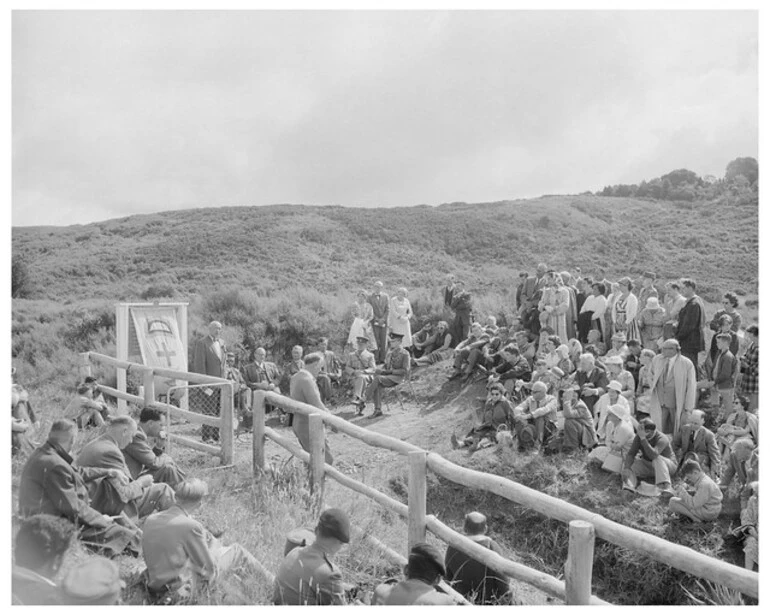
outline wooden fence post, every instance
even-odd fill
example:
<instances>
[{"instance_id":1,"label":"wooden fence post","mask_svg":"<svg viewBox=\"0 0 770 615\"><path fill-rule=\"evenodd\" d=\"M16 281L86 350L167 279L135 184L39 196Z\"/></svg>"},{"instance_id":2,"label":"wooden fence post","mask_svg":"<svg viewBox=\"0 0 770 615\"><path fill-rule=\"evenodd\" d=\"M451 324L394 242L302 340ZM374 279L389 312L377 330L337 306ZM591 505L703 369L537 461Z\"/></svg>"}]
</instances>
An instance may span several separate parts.
<instances>
[{"instance_id":1,"label":"wooden fence post","mask_svg":"<svg viewBox=\"0 0 770 615\"><path fill-rule=\"evenodd\" d=\"M264 391L254 390L252 400L252 414L253 420L252 424L253 442L253 473L254 477L260 477L265 469L265 396Z\"/></svg>"},{"instance_id":2,"label":"wooden fence post","mask_svg":"<svg viewBox=\"0 0 770 615\"><path fill-rule=\"evenodd\" d=\"M566 604L571 605L586 605L590 604L593 560L594 554L595 529L592 523L580 520L571 520L569 524L569 538L568 557L565 566L565 582Z\"/></svg>"},{"instance_id":3,"label":"wooden fence post","mask_svg":"<svg viewBox=\"0 0 770 615\"><path fill-rule=\"evenodd\" d=\"M326 439L324 423L321 414L317 413L309 415L310 455L310 488L312 493L318 494L319 498L323 499L323 494L325 467L325 441Z\"/></svg>"},{"instance_id":4,"label":"wooden fence post","mask_svg":"<svg viewBox=\"0 0 770 615\"><path fill-rule=\"evenodd\" d=\"M233 398L234 392L232 383L222 385L220 404L220 417L221 463L227 465L233 463L233 442L234 438L233 429L234 424L233 419Z\"/></svg>"},{"instance_id":5,"label":"wooden fence post","mask_svg":"<svg viewBox=\"0 0 770 615\"><path fill-rule=\"evenodd\" d=\"M408 507L408 552L416 543L425 542L426 536L426 507L427 485L426 479L427 469L427 453L423 451L413 451L408 454L409 464Z\"/></svg>"},{"instance_id":6,"label":"wooden fence post","mask_svg":"<svg viewBox=\"0 0 770 615\"><path fill-rule=\"evenodd\" d=\"M81 382L87 377L92 375L92 367L90 361L90 355L89 351L84 353L79 353L80 358L80 362L78 366L79 373L79 377Z\"/></svg>"},{"instance_id":7,"label":"wooden fence post","mask_svg":"<svg viewBox=\"0 0 770 615\"><path fill-rule=\"evenodd\" d=\"M144 400L145 407L155 402L155 387L154 372L150 367L144 369L143 376Z\"/></svg>"}]
</instances>

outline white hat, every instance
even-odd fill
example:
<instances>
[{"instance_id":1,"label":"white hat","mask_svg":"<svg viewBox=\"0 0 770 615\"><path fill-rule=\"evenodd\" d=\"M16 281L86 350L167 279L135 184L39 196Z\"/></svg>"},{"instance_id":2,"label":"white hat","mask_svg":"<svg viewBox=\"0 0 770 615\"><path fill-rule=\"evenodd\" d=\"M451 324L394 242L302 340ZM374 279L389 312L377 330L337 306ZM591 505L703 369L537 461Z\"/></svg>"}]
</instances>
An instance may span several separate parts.
<instances>
[{"instance_id":1,"label":"white hat","mask_svg":"<svg viewBox=\"0 0 770 615\"><path fill-rule=\"evenodd\" d=\"M618 392L618 393L622 392L623 387L621 383L615 380L613 380L605 387L609 390L614 390Z\"/></svg>"}]
</instances>

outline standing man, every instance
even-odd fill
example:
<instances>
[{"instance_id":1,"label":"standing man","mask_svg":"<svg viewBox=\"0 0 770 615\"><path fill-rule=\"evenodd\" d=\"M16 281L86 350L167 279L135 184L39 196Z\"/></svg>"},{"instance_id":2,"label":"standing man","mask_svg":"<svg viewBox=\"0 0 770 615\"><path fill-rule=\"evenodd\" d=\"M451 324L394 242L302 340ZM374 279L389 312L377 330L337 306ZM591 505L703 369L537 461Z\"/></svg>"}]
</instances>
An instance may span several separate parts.
<instances>
[{"instance_id":1,"label":"standing man","mask_svg":"<svg viewBox=\"0 0 770 615\"><path fill-rule=\"evenodd\" d=\"M374 400L374 410L369 418L375 418L383 415L381 408L382 394L382 389L396 386L404 381L409 371L411 358L408 352L401 347L403 335L392 333L389 341L390 347L383 366L375 370L375 374L366 397Z\"/></svg>"},{"instance_id":2,"label":"standing man","mask_svg":"<svg viewBox=\"0 0 770 615\"><path fill-rule=\"evenodd\" d=\"M323 411L327 410L321 399L316 380L323 366L323 356L319 353L311 353L304 358L304 367L290 378L290 397L294 400L316 407ZM293 413L292 428L303 449L310 453L309 416L298 413ZM324 446L326 464L333 465L333 457L328 447L328 442Z\"/></svg>"},{"instance_id":3,"label":"standing man","mask_svg":"<svg viewBox=\"0 0 770 615\"><path fill-rule=\"evenodd\" d=\"M466 338L470 330L472 315L472 299L470 293L465 290L465 284L462 280L455 283L455 290L453 295L451 307L455 313L455 317L452 329L456 332L458 341Z\"/></svg>"},{"instance_id":4,"label":"standing man","mask_svg":"<svg viewBox=\"0 0 770 615\"><path fill-rule=\"evenodd\" d=\"M661 346L661 354L654 357L651 366L652 373L650 402L649 409L650 417L661 431L666 434L676 435L682 427L682 413L694 410L697 398L697 389L695 368L691 360L680 353L679 342L675 339L670 339L663 342Z\"/></svg>"},{"instance_id":5,"label":"standing man","mask_svg":"<svg viewBox=\"0 0 770 615\"><path fill-rule=\"evenodd\" d=\"M694 281L688 278L681 279L682 294L686 300L678 315L678 324L675 331L675 337L679 342L682 354L690 360L697 369L698 365L698 353L705 350L704 326L706 325L705 308L702 300L696 293L696 285Z\"/></svg>"},{"instance_id":6,"label":"standing man","mask_svg":"<svg viewBox=\"0 0 770 615\"><path fill-rule=\"evenodd\" d=\"M226 355L227 351L224 343L219 337L223 327L219 321L212 321L208 328L208 335L195 341L191 371L195 373L204 374L221 378L225 378ZM202 414L220 417L220 409L221 387L197 387L192 390L198 411ZM217 442L219 438L219 428L207 425L203 425L201 430L203 442Z\"/></svg>"},{"instance_id":7,"label":"standing man","mask_svg":"<svg viewBox=\"0 0 770 615\"><path fill-rule=\"evenodd\" d=\"M368 299L373 309L373 315L372 324L373 332L377 346L375 357L377 364L384 363L387 349L387 327L390 305L390 299L388 295L383 292L383 284L380 280L374 283L374 291Z\"/></svg>"},{"instance_id":8,"label":"standing man","mask_svg":"<svg viewBox=\"0 0 770 615\"><path fill-rule=\"evenodd\" d=\"M518 278L518 284L516 290L516 309L517 313L520 309L522 304L522 296L524 289L528 276L527 272L520 272Z\"/></svg>"}]
</instances>

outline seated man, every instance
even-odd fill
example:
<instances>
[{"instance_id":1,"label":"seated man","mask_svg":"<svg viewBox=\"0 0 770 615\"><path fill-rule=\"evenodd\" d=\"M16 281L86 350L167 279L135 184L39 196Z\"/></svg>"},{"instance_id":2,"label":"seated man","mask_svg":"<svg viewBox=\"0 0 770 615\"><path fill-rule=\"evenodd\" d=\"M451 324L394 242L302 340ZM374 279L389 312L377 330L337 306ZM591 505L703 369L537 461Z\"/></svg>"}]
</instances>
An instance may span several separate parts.
<instances>
[{"instance_id":1,"label":"seated man","mask_svg":"<svg viewBox=\"0 0 770 615\"><path fill-rule=\"evenodd\" d=\"M454 371L449 378L450 380L462 377L469 377L472 373L476 363L481 355L481 349L489 342L490 338L480 323L474 322L471 326L469 336L457 345L454 352Z\"/></svg>"},{"instance_id":2,"label":"seated man","mask_svg":"<svg viewBox=\"0 0 770 615\"><path fill-rule=\"evenodd\" d=\"M323 403L327 403L331 399L333 383L338 383L343 371L334 352L328 349L328 338L322 337L319 342L319 348L317 352L321 353L324 358L324 363L317 378L317 382Z\"/></svg>"},{"instance_id":3,"label":"seated man","mask_svg":"<svg viewBox=\"0 0 770 615\"><path fill-rule=\"evenodd\" d=\"M153 475L145 474L127 483L121 480L107 477L89 482L89 488L94 508L106 515L115 515L124 513L131 519L143 518L157 510L164 510L173 504L173 492L169 485L162 483L154 484ZM130 477L131 473L126 463L122 450L132 443L137 429L136 421L128 416L120 416L112 419L103 435L86 444L76 459L77 466L110 469L118 471L126 477Z\"/></svg>"},{"instance_id":4,"label":"seated man","mask_svg":"<svg viewBox=\"0 0 770 615\"><path fill-rule=\"evenodd\" d=\"M170 600L183 597L219 580L230 571L246 566L260 568L259 564L251 554L238 543L226 547L200 524L192 515L199 509L208 491L206 483L199 479L189 479L178 484L175 493L175 504L166 510L150 515L145 522L142 549L147 567L147 586L151 596L155 601Z\"/></svg>"},{"instance_id":5,"label":"seated man","mask_svg":"<svg viewBox=\"0 0 770 615\"><path fill-rule=\"evenodd\" d=\"M589 353L584 353L580 355L577 370L574 375L574 380L581 388L580 397L592 413L594 412L594 406L598 400L604 393L609 381L605 370L597 365L595 357Z\"/></svg>"},{"instance_id":6,"label":"seated man","mask_svg":"<svg viewBox=\"0 0 770 615\"><path fill-rule=\"evenodd\" d=\"M372 605L452 605L456 602L448 595L442 592L436 587L442 577L446 576L446 570L440 553L437 548L427 543L417 543L410 551L407 565L404 570L405 580L393 583L383 583L375 588L372 600Z\"/></svg>"},{"instance_id":7,"label":"seated man","mask_svg":"<svg viewBox=\"0 0 770 615\"><path fill-rule=\"evenodd\" d=\"M350 541L350 524L347 514L339 509L332 508L322 512L315 530L315 541L310 545L293 549L285 557L280 565L275 578L273 597L273 605L346 605L341 573L330 559Z\"/></svg>"},{"instance_id":8,"label":"seated man","mask_svg":"<svg viewBox=\"0 0 770 615\"><path fill-rule=\"evenodd\" d=\"M717 443L720 447L720 455L724 458L726 458L733 443L737 440L745 437L751 439L755 445L757 445L759 432L758 423L758 419L756 415L748 411L749 401L746 397L736 397L733 403L733 410L727 417L724 423L718 427L716 434Z\"/></svg>"},{"instance_id":9,"label":"seated man","mask_svg":"<svg viewBox=\"0 0 770 615\"><path fill-rule=\"evenodd\" d=\"M625 360L629 352L628 348L626 344L627 339L625 333L619 332L613 335L611 339L611 348L607 350L604 356L607 358L615 357L617 356L621 358L621 365Z\"/></svg>"},{"instance_id":10,"label":"seated man","mask_svg":"<svg viewBox=\"0 0 770 615\"><path fill-rule=\"evenodd\" d=\"M562 452L571 452L582 447L590 451L597 443L597 438L591 414L584 402L578 399L579 385L569 382L562 387L562 411L564 420L563 437L561 448Z\"/></svg>"},{"instance_id":11,"label":"seated man","mask_svg":"<svg viewBox=\"0 0 770 615\"><path fill-rule=\"evenodd\" d=\"M244 414L251 411L251 391L246 383L240 370L236 367L235 362L236 357L234 352L227 351L226 356L226 361L224 377L233 383L233 393L234 409L241 421L243 418Z\"/></svg>"},{"instance_id":12,"label":"seated man","mask_svg":"<svg viewBox=\"0 0 770 615\"><path fill-rule=\"evenodd\" d=\"M755 447L753 441L748 438L740 438L732 444L729 455L726 458L722 475L719 486L722 491L726 491L735 478L736 479L742 506L748 500L749 494L746 488L750 482L757 479L757 473L752 463L755 451Z\"/></svg>"},{"instance_id":13,"label":"seated man","mask_svg":"<svg viewBox=\"0 0 770 615\"><path fill-rule=\"evenodd\" d=\"M447 549L445 556L445 565L447 573L447 579L460 594L473 603L481 605L504 604L510 604L510 588L507 578L460 550L450 545ZM478 512L471 512L465 516L463 532L472 541L496 553L503 555L502 549L493 539L486 535L487 531L487 521L485 516Z\"/></svg>"},{"instance_id":14,"label":"seated man","mask_svg":"<svg viewBox=\"0 0 770 615\"><path fill-rule=\"evenodd\" d=\"M590 345L596 352L597 356L602 357L607 353L606 346L602 341L602 332L596 329L591 329L588 333L587 337L586 350Z\"/></svg>"},{"instance_id":15,"label":"seated man","mask_svg":"<svg viewBox=\"0 0 770 615\"><path fill-rule=\"evenodd\" d=\"M90 387L92 391L91 398L102 407L102 416L106 422L114 413L114 410L110 408L99 388L98 379L92 376L86 376L83 382Z\"/></svg>"},{"instance_id":16,"label":"seated man","mask_svg":"<svg viewBox=\"0 0 770 615\"><path fill-rule=\"evenodd\" d=\"M291 377L297 373L305 367L303 359L304 350L302 346L297 345L292 348L291 355L292 356L291 360L283 366L281 380L279 384L281 391L284 395L288 395L290 391L290 385Z\"/></svg>"},{"instance_id":17,"label":"seated man","mask_svg":"<svg viewBox=\"0 0 770 615\"><path fill-rule=\"evenodd\" d=\"M365 407L365 397L367 388L372 381L376 370L375 357L367 348L369 340L366 336L357 336L356 341L357 345L357 349L349 354L347 364L345 370L353 385L353 403L357 409L357 415L361 415Z\"/></svg>"},{"instance_id":18,"label":"seated man","mask_svg":"<svg viewBox=\"0 0 770 615\"><path fill-rule=\"evenodd\" d=\"M68 571L61 584L62 596L62 604L82 606L87 605L103 605L108 606L121 604L121 594L126 584L120 579L120 572L117 564L101 556L93 556L72 566Z\"/></svg>"},{"instance_id":19,"label":"seated man","mask_svg":"<svg viewBox=\"0 0 770 615\"><path fill-rule=\"evenodd\" d=\"M436 327L434 342L430 351L426 350L424 354L419 358L415 360L415 366L424 366L433 364L452 357L453 353L452 345L453 341L447 321L439 321Z\"/></svg>"},{"instance_id":20,"label":"seated man","mask_svg":"<svg viewBox=\"0 0 770 615\"><path fill-rule=\"evenodd\" d=\"M419 358L433 351L437 335L432 323L428 322L417 332L412 337L412 345L414 357Z\"/></svg>"},{"instance_id":21,"label":"seated man","mask_svg":"<svg viewBox=\"0 0 770 615\"><path fill-rule=\"evenodd\" d=\"M705 414L702 410L694 410L689 413L689 421L673 436L672 443L673 448L679 459L679 469L682 473L684 463L690 459L698 461L702 469L713 479L718 479L720 475L721 457L714 433L704 426ZM687 412L683 417L683 422L687 421Z\"/></svg>"},{"instance_id":22,"label":"seated man","mask_svg":"<svg viewBox=\"0 0 770 615\"><path fill-rule=\"evenodd\" d=\"M487 438L494 443L497 431L501 428L509 429L513 421L513 410L510 403L505 397L505 390L502 384L496 383L490 387L489 397L485 403L482 413L482 421L480 425L472 428L460 444L453 433L450 440L454 449L468 446L471 452L475 451L482 439Z\"/></svg>"},{"instance_id":23,"label":"seated man","mask_svg":"<svg viewBox=\"0 0 770 615\"><path fill-rule=\"evenodd\" d=\"M148 474L152 476L155 483L165 483L173 488L184 479L184 473L177 468L173 459L160 448L151 447L148 438L157 438L164 439L161 410L151 407L144 407L141 412L136 432L131 443L123 449L123 455L130 474L131 479L136 480L142 475Z\"/></svg>"},{"instance_id":24,"label":"seated man","mask_svg":"<svg viewBox=\"0 0 770 615\"><path fill-rule=\"evenodd\" d=\"M678 486L675 492L675 496L670 498L668 507L671 511L685 516L696 522L714 521L721 513L723 495L720 489L714 481L703 472L699 463L692 459L685 462L682 466L681 471L685 481L692 489L693 494L683 485Z\"/></svg>"},{"instance_id":25,"label":"seated man","mask_svg":"<svg viewBox=\"0 0 770 615\"><path fill-rule=\"evenodd\" d=\"M93 388L87 384L82 384L77 387L76 395L69 403L66 407L63 413L64 417L75 421L78 427L82 429L88 427L101 427L105 421L103 406L93 399Z\"/></svg>"},{"instance_id":26,"label":"seated man","mask_svg":"<svg viewBox=\"0 0 770 615\"><path fill-rule=\"evenodd\" d=\"M655 483L661 491L670 493L671 487L671 474L676 471L676 459L667 436L656 429L655 422L648 418L644 418L636 425L636 435L633 441L624 461L624 469L622 473L624 485L631 489L636 489L639 478L654 477Z\"/></svg>"},{"instance_id":27,"label":"seated man","mask_svg":"<svg viewBox=\"0 0 770 615\"><path fill-rule=\"evenodd\" d=\"M493 381L499 381L504 387L509 394L513 389L517 380L530 381L532 373L529 363L521 354L517 346L513 344L509 344L504 347L501 352L504 361L491 370L490 377Z\"/></svg>"},{"instance_id":28,"label":"seated man","mask_svg":"<svg viewBox=\"0 0 770 615\"><path fill-rule=\"evenodd\" d=\"M120 470L82 467L76 470L72 465L72 458L69 453L75 440L78 428L74 421L58 418L51 427L47 442L40 447L31 455L23 469L19 489L19 512L23 517L42 513L66 518L78 526L81 541L88 545L103 549L107 554L120 554L126 547L138 550L138 528L125 517L119 517L120 525L112 518L102 514L91 506L88 491L84 481L104 477L127 480Z\"/></svg>"},{"instance_id":29,"label":"seated man","mask_svg":"<svg viewBox=\"0 0 770 615\"><path fill-rule=\"evenodd\" d=\"M38 514L25 519L16 535L14 554L15 561L12 570L12 605L43 605L62 604L57 585L54 580L59 570L76 530L74 525L61 517L45 514Z\"/></svg>"},{"instance_id":30,"label":"seated man","mask_svg":"<svg viewBox=\"0 0 770 615\"><path fill-rule=\"evenodd\" d=\"M276 364L265 360L266 356L265 348L259 347L254 350L252 357L252 361L243 367L242 372L245 384L253 391L280 392L279 386L282 382L281 373ZM244 416L246 425L250 422L251 416L250 412L246 412ZM271 411L273 407L269 404L266 404L266 412ZM300 363L301 361L301 350L300 352Z\"/></svg>"},{"instance_id":31,"label":"seated man","mask_svg":"<svg viewBox=\"0 0 770 615\"><path fill-rule=\"evenodd\" d=\"M383 367L376 369L374 377L367 393L367 397L374 400L374 411L369 418L374 418L382 415L381 405L382 399L382 389L396 386L404 381L409 374L411 357L407 351L401 347L403 335L392 333L389 340L389 349Z\"/></svg>"},{"instance_id":32,"label":"seated man","mask_svg":"<svg viewBox=\"0 0 770 615\"><path fill-rule=\"evenodd\" d=\"M520 448L527 448L533 445L536 450L547 444L549 439L557 432L556 422L558 402L555 396L547 394L547 386L542 382L537 382L532 385L532 393L520 404L514 408L514 424Z\"/></svg>"}]
</instances>

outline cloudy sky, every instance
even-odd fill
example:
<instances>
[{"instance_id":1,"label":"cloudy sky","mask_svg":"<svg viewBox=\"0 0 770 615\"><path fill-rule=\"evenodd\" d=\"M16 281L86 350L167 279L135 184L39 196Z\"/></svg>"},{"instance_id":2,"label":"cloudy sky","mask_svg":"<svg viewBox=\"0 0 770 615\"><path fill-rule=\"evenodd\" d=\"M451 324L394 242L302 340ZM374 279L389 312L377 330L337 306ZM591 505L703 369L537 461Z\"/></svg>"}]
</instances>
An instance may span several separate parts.
<instances>
[{"instance_id":1,"label":"cloudy sky","mask_svg":"<svg viewBox=\"0 0 770 615\"><path fill-rule=\"evenodd\" d=\"M371 207L487 201L601 189L605 184L636 183L684 166L702 175L722 176L727 162L738 156L758 156L757 14L753 11L665 12L176 12L16 12L12 19L13 225L85 223L134 214L195 207L297 203Z\"/></svg>"}]
</instances>

